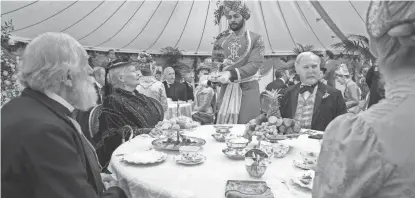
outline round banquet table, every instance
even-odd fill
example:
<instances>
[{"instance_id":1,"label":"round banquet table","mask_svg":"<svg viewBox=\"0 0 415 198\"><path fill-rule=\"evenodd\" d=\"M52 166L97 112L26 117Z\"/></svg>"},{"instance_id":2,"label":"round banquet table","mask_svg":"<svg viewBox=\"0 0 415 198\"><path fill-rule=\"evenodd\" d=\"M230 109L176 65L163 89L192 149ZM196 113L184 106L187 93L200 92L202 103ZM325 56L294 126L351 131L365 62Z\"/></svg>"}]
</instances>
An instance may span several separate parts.
<instances>
[{"instance_id":1,"label":"round banquet table","mask_svg":"<svg viewBox=\"0 0 415 198\"><path fill-rule=\"evenodd\" d=\"M179 116L184 116L191 117L192 109L192 104L190 103L183 103L179 104ZM168 102L168 108L166 112L165 113L165 119L169 119L177 116L177 103L175 102Z\"/></svg>"},{"instance_id":2,"label":"round banquet table","mask_svg":"<svg viewBox=\"0 0 415 198\"><path fill-rule=\"evenodd\" d=\"M173 158L175 155L179 155L179 151L162 151L168 153L168 158L163 162L159 164L149 165L135 165L126 163L121 161L122 157L116 155L133 152L139 150L147 150L152 148L151 142L153 138L138 136L130 141L123 144L114 152L110 163L109 168L118 185L125 191L128 197L137 198L218 198L225 197L225 189L227 180L259 180L266 181L268 185L271 189L275 197L294 198L311 198L311 192L307 192L300 189L292 184L291 179L302 174L304 171L293 166L293 160L301 160L300 151L307 151L320 152L320 143L318 140L310 139L305 135L301 135L298 139L280 141L292 147L288 154L283 158L274 158L262 178L257 179L250 177L245 168L245 164L244 160L232 160L228 158L222 153L222 149L226 147L225 143L216 142L211 135L214 131L213 126L209 125L199 126L195 131L189 131L186 135L206 139L206 143L200 152L208 158L204 163L193 166L186 166L176 163ZM231 133L238 134L242 134L245 129L245 125L236 125L231 129Z\"/></svg>"}]
</instances>

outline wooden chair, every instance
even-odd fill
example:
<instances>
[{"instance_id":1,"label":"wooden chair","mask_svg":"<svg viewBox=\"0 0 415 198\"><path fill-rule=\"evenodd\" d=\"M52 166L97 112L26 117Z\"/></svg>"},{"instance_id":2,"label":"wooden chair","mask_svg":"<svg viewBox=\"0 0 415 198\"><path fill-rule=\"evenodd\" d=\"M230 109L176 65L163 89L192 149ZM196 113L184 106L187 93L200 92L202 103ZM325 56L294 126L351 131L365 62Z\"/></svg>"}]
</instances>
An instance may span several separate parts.
<instances>
[{"instance_id":1,"label":"wooden chair","mask_svg":"<svg viewBox=\"0 0 415 198\"><path fill-rule=\"evenodd\" d=\"M88 128L89 134L92 140L97 133L98 133L99 129L99 118L102 112L102 108L103 108L102 104L99 104L91 110L89 117L89 121L88 122L89 126Z\"/></svg>"}]
</instances>

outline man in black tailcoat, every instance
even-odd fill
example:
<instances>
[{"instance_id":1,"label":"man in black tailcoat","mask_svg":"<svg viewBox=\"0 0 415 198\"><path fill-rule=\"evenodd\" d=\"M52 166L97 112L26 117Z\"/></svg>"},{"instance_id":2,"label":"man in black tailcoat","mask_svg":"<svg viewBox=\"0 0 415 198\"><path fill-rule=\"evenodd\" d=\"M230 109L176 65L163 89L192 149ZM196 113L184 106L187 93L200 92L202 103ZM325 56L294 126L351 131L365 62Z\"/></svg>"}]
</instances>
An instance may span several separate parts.
<instances>
[{"instance_id":1,"label":"man in black tailcoat","mask_svg":"<svg viewBox=\"0 0 415 198\"><path fill-rule=\"evenodd\" d=\"M94 148L83 134L78 123L70 117L75 108L85 111L95 105L97 97L93 84L93 79L89 76L92 72L88 64L86 51L75 39L64 33L45 33L32 40L25 50L23 57L24 61L18 72L20 82L25 88L20 96L13 99L1 108L1 136L1 197L12 198L126 198L125 193L118 187L112 187L106 190L100 174L101 168L98 162Z\"/></svg>"},{"instance_id":2,"label":"man in black tailcoat","mask_svg":"<svg viewBox=\"0 0 415 198\"><path fill-rule=\"evenodd\" d=\"M297 56L295 63L295 69L300 78L301 83L299 83L287 89L281 102L280 108L281 114L283 118L289 118L297 120L300 124L302 128L324 131L328 124L336 117L347 112L346 105L342 95L340 91L319 81L320 64L321 64L320 58L311 52L304 52Z\"/></svg>"}]
</instances>

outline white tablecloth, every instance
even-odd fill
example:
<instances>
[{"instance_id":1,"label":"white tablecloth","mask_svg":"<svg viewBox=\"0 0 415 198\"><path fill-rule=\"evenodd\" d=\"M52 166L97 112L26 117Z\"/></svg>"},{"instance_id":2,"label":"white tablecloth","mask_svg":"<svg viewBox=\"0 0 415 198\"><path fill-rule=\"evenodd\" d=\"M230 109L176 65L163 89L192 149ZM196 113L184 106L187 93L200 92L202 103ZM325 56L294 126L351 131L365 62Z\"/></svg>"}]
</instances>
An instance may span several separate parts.
<instances>
[{"instance_id":1,"label":"white tablecloth","mask_svg":"<svg viewBox=\"0 0 415 198\"><path fill-rule=\"evenodd\" d=\"M165 162L157 165L131 165L120 161L121 157L114 155L118 153L123 153L152 148L151 144L152 138L137 137L130 141L122 145L115 151L112 159L109 168L113 175L117 180L120 187L124 189L129 197L140 198L217 198L224 197L225 189L227 180L262 180L267 182L276 197L291 198L311 198L311 192L307 192L299 190L291 184L291 179L302 173L303 171L293 166L293 160L301 159L300 151L309 151L320 152L320 145L319 141L307 138L304 134L297 139L282 141L293 147L289 153L283 158L277 158L273 159L265 174L259 179L255 179L250 177L245 168L245 164L243 160L239 161L229 159L222 153L222 149L226 147L225 143L216 142L211 135L214 131L214 127L205 125L198 128L192 132L187 132L189 136L199 137L205 139L206 143L201 151L208 159L202 164L194 166L184 166L176 163L173 158L178 152L168 151L169 156ZM232 130L232 133L241 134L245 130L245 125L235 125Z\"/></svg>"},{"instance_id":2,"label":"white tablecloth","mask_svg":"<svg viewBox=\"0 0 415 198\"><path fill-rule=\"evenodd\" d=\"M184 116L191 117L192 110L192 106L191 103L181 103L183 104L179 104L179 116ZM174 102L168 103L168 108L166 112L164 117L165 119L169 119L173 117L177 116L177 103Z\"/></svg>"}]
</instances>

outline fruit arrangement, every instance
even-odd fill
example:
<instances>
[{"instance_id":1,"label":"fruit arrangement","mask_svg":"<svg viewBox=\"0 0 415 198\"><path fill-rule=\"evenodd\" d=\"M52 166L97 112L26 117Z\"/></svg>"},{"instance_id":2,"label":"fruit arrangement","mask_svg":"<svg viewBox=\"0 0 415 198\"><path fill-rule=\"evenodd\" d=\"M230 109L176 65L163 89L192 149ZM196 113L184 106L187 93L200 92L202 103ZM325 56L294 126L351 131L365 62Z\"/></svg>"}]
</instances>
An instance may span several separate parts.
<instances>
[{"instance_id":1,"label":"fruit arrangement","mask_svg":"<svg viewBox=\"0 0 415 198\"><path fill-rule=\"evenodd\" d=\"M276 139L280 136L286 136L300 133L301 129L300 124L293 119L285 118L279 118L275 116L270 116L268 119L265 114L261 114L260 116L255 119L251 120L248 124L247 130L246 134L250 134L250 136L257 136L258 140L267 139ZM248 138L251 139L251 137Z\"/></svg>"},{"instance_id":2,"label":"fruit arrangement","mask_svg":"<svg viewBox=\"0 0 415 198\"><path fill-rule=\"evenodd\" d=\"M200 126L200 123L193 121L190 117L182 116L178 116L180 117L175 117L168 120L162 121L161 121L154 127L161 130L172 130L191 129Z\"/></svg>"}]
</instances>

